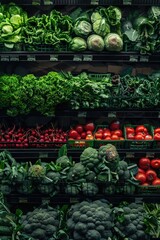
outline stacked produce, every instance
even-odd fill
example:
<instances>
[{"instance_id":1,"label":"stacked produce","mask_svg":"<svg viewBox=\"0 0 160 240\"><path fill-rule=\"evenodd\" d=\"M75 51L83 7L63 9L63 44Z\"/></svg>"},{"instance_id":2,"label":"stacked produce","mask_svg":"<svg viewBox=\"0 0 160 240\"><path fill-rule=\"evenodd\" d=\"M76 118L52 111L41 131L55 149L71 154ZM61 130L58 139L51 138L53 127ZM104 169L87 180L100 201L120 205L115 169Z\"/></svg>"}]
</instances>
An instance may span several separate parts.
<instances>
[{"instance_id":1,"label":"stacked produce","mask_svg":"<svg viewBox=\"0 0 160 240\"><path fill-rule=\"evenodd\" d=\"M68 134L69 137L68 140L82 140L80 139L88 140L92 140L93 138L93 131L95 130L95 126L93 122L88 122L90 123L84 124L86 125L78 124L71 129Z\"/></svg>"},{"instance_id":2,"label":"stacked produce","mask_svg":"<svg viewBox=\"0 0 160 240\"><path fill-rule=\"evenodd\" d=\"M100 52L104 50L111 51L121 51L123 48L123 41L121 37L121 21L122 15L120 9L116 7L111 6L107 8L99 7L94 10L90 10L84 11L80 8L71 13L71 16L74 24L73 28L75 36L70 43L69 48L74 51L83 51L87 49L92 51L96 51Z\"/></svg>"},{"instance_id":3,"label":"stacked produce","mask_svg":"<svg viewBox=\"0 0 160 240\"><path fill-rule=\"evenodd\" d=\"M67 133L65 132L61 129L56 128L52 126L48 128L47 129L42 126L38 126L35 128L28 128L26 129L22 127L17 128L15 126L7 128L5 126L0 128L0 148L17 147L15 148L39 147L47 147L60 146L67 141L66 140Z\"/></svg>"},{"instance_id":4,"label":"stacked produce","mask_svg":"<svg viewBox=\"0 0 160 240\"><path fill-rule=\"evenodd\" d=\"M137 175L135 177L140 183L143 186L152 186L160 185L160 177L159 173L160 167L160 160L159 158L151 159L146 157L142 157L144 158L139 159L138 165L139 167Z\"/></svg>"},{"instance_id":5,"label":"stacked produce","mask_svg":"<svg viewBox=\"0 0 160 240\"><path fill-rule=\"evenodd\" d=\"M16 75L0 75L0 87L1 97L0 108L6 111L9 116L25 115L33 111L37 111L44 115L51 116L55 114L56 107L60 104L68 103L72 109L94 109L102 107L105 108L143 108L158 107L160 104L159 90L160 86L160 76L159 72L152 73L151 75L139 76L134 76L126 75L122 77L109 74L102 78L95 80L90 74L82 73L74 77L71 73L50 72L46 75L37 77L32 74L29 74L23 77Z\"/></svg>"},{"instance_id":6,"label":"stacked produce","mask_svg":"<svg viewBox=\"0 0 160 240\"><path fill-rule=\"evenodd\" d=\"M125 127L126 139L133 140L131 139L138 140L152 140L153 138L152 134L151 129L146 128L149 126L142 125L138 125L136 126L127 126Z\"/></svg>"}]
</instances>

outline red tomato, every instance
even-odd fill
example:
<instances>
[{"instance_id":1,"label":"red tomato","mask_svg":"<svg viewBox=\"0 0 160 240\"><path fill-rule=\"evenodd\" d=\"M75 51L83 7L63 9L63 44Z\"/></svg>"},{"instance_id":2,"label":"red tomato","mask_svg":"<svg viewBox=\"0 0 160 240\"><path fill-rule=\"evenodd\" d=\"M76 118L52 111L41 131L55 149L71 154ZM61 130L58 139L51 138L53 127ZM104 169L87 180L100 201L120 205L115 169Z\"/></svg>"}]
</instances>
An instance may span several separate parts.
<instances>
[{"instance_id":1,"label":"red tomato","mask_svg":"<svg viewBox=\"0 0 160 240\"><path fill-rule=\"evenodd\" d=\"M151 135L148 134L145 136L145 140L152 140L153 139Z\"/></svg>"},{"instance_id":2,"label":"red tomato","mask_svg":"<svg viewBox=\"0 0 160 240\"><path fill-rule=\"evenodd\" d=\"M145 174L145 171L143 169L139 168L138 169L138 173L141 173Z\"/></svg>"},{"instance_id":3,"label":"red tomato","mask_svg":"<svg viewBox=\"0 0 160 240\"><path fill-rule=\"evenodd\" d=\"M152 183L152 185L160 185L160 179L158 178L156 178Z\"/></svg>"},{"instance_id":4,"label":"red tomato","mask_svg":"<svg viewBox=\"0 0 160 240\"><path fill-rule=\"evenodd\" d=\"M143 136L140 134L136 134L135 136L135 140L144 140L144 136Z\"/></svg>"},{"instance_id":5,"label":"red tomato","mask_svg":"<svg viewBox=\"0 0 160 240\"><path fill-rule=\"evenodd\" d=\"M155 130L154 128L154 134L159 133L160 135L160 128L156 128Z\"/></svg>"},{"instance_id":6,"label":"red tomato","mask_svg":"<svg viewBox=\"0 0 160 240\"><path fill-rule=\"evenodd\" d=\"M81 125L76 125L75 129L80 135L83 131L83 126Z\"/></svg>"},{"instance_id":7,"label":"red tomato","mask_svg":"<svg viewBox=\"0 0 160 240\"><path fill-rule=\"evenodd\" d=\"M147 134L143 132L139 132L135 135L137 135L137 134L142 136L145 137L146 135Z\"/></svg>"},{"instance_id":8,"label":"red tomato","mask_svg":"<svg viewBox=\"0 0 160 240\"><path fill-rule=\"evenodd\" d=\"M124 140L124 137L119 137L119 140Z\"/></svg>"},{"instance_id":9,"label":"red tomato","mask_svg":"<svg viewBox=\"0 0 160 240\"><path fill-rule=\"evenodd\" d=\"M146 175L143 173L137 173L135 177L139 182L140 180L140 184L144 184L146 181Z\"/></svg>"},{"instance_id":10,"label":"red tomato","mask_svg":"<svg viewBox=\"0 0 160 240\"><path fill-rule=\"evenodd\" d=\"M143 186L149 186L149 183L146 182L141 185Z\"/></svg>"},{"instance_id":11,"label":"red tomato","mask_svg":"<svg viewBox=\"0 0 160 240\"><path fill-rule=\"evenodd\" d=\"M154 140L160 140L160 133L156 133L154 136Z\"/></svg>"},{"instance_id":12,"label":"red tomato","mask_svg":"<svg viewBox=\"0 0 160 240\"><path fill-rule=\"evenodd\" d=\"M146 178L148 182L153 182L157 177L157 173L153 170L147 170L146 173Z\"/></svg>"},{"instance_id":13,"label":"red tomato","mask_svg":"<svg viewBox=\"0 0 160 240\"><path fill-rule=\"evenodd\" d=\"M118 121L113 121L110 125L110 129L113 130L118 130L120 127L120 122Z\"/></svg>"},{"instance_id":14,"label":"red tomato","mask_svg":"<svg viewBox=\"0 0 160 240\"><path fill-rule=\"evenodd\" d=\"M84 139L86 138L86 132L82 132L81 134L81 138Z\"/></svg>"},{"instance_id":15,"label":"red tomato","mask_svg":"<svg viewBox=\"0 0 160 240\"><path fill-rule=\"evenodd\" d=\"M112 137L108 136L103 140L111 140L111 138Z\"/></svg>"},{"instance_id":16,"label":"red tomato","mask_svg":"<svg viewBox=\"0 0 160 240\"><path fill-rule=\"evenodd\" d=\"M130 127L126 127L126 132L127 134L131 133L135 133L135 132L134 128Z\"/></svg>"},{"instance_id":17,"label":"red tomato","mask_svg":"<svg viewBox=\"0 0 160 240\"><path fill-rule=\"evenodd\" d=\"M127 139L134 139L135 137L134 133L128 133L127 135Z\"/></svg>"},{"instance_id":18,"label":"red tomato","mask_svg":"<svg viewBox=\"0 0 160 240\"><path fill-rule=\"evenodd\" d=\"M102 139L103 135L101 132L96 132L95 135L96 140L97 138Z\"/></svg>"},{"instance_id":19,"label":"red tomato","mask_svg":"<svg viewBox=\"0 0 160 240\"><path fill-rule=\"evenodd\" d=\"M87 124L84 126L84 127L87 132L89 129L92 133L94 131L95 127L94 123L92 122Z\"/></svg>"},{"instance_id":20,"label":"red tomato","mask_svg":"<svg viewBox=\"0 0 160 240\"><path fill-rule=\"evenodd\" d=\"M77 138L79 135L77 131L72 129L69 131L69 138L77 139Z\"/></svg>"},{"instance_id":21,"label":"red tomato","mask_svg":"<svg viewBox=\"0 0 160 240\"><path fill-rule=\"evenodd\" d=\"M87 131L86 132L87 135L92 135L92 131L89 130Z\"/></svg>"},{"instance_id":22,"label":"red tomato","mask_svg":"<svg viewBox=\"0 0 160 240\"><path fill-rule=\"evenodd\" d=\"M86 140L92 140L93 139L93 135L89 134L91 135L87 135L86 138Z\"/></svg>"},{"instance_id":23,"label":"red tomato","mask_svg":"<svg viewBox=\"0 0 160 240\"><path fill-rule=\"evenodd\" d=\"M112 140L119 140L119 137L117 135L113 134L111 137Z\"/></svg>"},{"instance_id":24,"label":"red tomato","mask_svg":"<svg viewBox=\"0 0 160 240\"><path fill-rule=\"evenodd\" d=\"M103 132L103 138L105 139L107 137L111 137L111 133L109 132Z\"/></svg>"},{"instance_id":25,"label":"red tomato","mask_svg":"<svg viewBox=\"0 0 160 240\"><path fill-rule=\"evenodd\" d=\"M105 128L104 127L103 132L110 132L110 129L109 128Z\"/></svg>"},{"instance_id":26,"label":"red tomato","mask_svg":"<svg viewBox=\"0 0 160 240\"><path fill-rule=\"evenodd\" d=\"M99 132L103 133L105 131L101 128L100 128L96 131Z\"/></svg>"},{"instance_id":27,"label":"red tomato","mask_svg":"<svg viewBox=\"0 0 160 240\"><path fill-rule=\"evenodd\" d=\"M141 132L147 133L148 132L147 128L143 125L140 125L136 127L135 131L136 133Z\"/></svg>"},{"instance_id":28,"label":"red tomato","mask_svg":"<svg viewBox=\"0 0 160 240\"><path fill-rule=\"evenodd\" d=\"M77 140L81 140L81 136L79 134L76 139Z\"/></svg>"},{"instance_id":29,"label":"red tomato","mask_svg":"<svg viewBox=\"0 0 160 240\"><path fill-rule=\"evenodd\" d=\"M114 133L115 134L119 137L122 137L122 130L115 130Z\"/></svg>"},{"instance_id":30,"label":"red tomato","mask_svg":"<svg viewBox=\"0 0 160 240\"><path fill-rule=\"evenodd\" d=\"M150 167L150 159L148 158L141 158L139 161L139 167L144 170L148 170Z\"/></svg>"}]
</instances>

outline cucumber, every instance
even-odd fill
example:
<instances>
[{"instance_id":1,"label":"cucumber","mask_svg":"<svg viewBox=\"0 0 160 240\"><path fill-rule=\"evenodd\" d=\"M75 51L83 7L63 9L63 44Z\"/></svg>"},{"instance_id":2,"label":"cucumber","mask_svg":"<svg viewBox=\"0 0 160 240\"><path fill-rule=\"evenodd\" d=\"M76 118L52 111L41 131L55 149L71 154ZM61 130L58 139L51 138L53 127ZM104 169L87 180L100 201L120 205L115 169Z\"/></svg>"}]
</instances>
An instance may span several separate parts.
<instances>
[{"instance_id":1,"label":"cucumber","mask_svg":"<svg viewBox=\"0 0 160 240\"><path fill-rule=\"evenodd\" d=\"M8 234L12 235L12 227L4 226L0 226L0 236L8 235L10 235ZM0 237L0 238L1 238L2 237Z\"/></svg>"}]
</instances>

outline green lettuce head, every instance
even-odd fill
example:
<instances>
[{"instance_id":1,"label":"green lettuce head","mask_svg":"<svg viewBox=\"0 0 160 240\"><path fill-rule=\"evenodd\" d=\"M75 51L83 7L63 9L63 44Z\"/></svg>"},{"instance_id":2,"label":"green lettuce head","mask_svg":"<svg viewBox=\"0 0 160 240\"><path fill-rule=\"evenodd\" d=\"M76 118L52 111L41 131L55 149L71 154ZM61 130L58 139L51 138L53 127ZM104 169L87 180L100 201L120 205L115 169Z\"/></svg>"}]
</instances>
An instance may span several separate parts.
<instances>
[{"instance_id":1,"label":"green lettuce head","mask_svg":"<svg viewBox=\"0 0 160 240\"><path fill-rule=\"evenodd\" d=\"M111 51L121 51L123 48L123 41L119 35L115 33L110 33L105 37L104 41L106 50Z\"/></svg>"},{"instance_id":2,"label":"green lettuce head","mask_svg":"<svg viewBox=\"0 0 160 240\"><path fill-rule=\"evenodd\" d=\"M23 21L23 17L21 17L21 16L17 14L18 15L14 15L10 18L10 22L14 28L18 28L22 25Z\"/></svg>"},{"instance_id":3,"label":"green lettuce head","mask_svg":"<svg viewBox=\"0 0 160 240\"><path fill-rule=\"evenodd\" d=\"M81 37L85 36L84 37L89 35L92 31L92 27L90 23L86 21L77 21L74 27L74 31L77 36L83 36Z\"/></svg>"},{"instance_id":4,"label":"green lettuce head","mask_svg":"<svg viewBox=\"0 0 160 240\"><path fill-rule=\"evenodd\" d=\"M102 37L98 35L94 34L93 34L89 36L87 40L88 48L89 50L96 51L103 51L104 47L104 41Z\"/></svg>"},{"instance_id":5,"label":"green lettuce head","mask_svg":"<svg viewBox=\"0 0 160 240\"><path fill-rule=\"evenodd\" d=\"M7 34L11 34L13 31L13 27L11 25L7 24L2 27L2 32L7 35Z\"/></svg>"},{"instance_id":6,"label":"green lettuce head","mask_svg":"<svg viewBox=\"0 0 160 240\"><path fill-rule=\"evenodd\" d=\"M87 44L85 40L83 38L79 37L74 37L76 38L73 38L70 44L70 49L73 51L85 51L87 48Z\"/></svg>"},{"instance_id":7,"label":"green lettuce head","mask_svg":"<svg viewBox=\"0 0 160 240\"><path fill-rule=\"evenodd\" d=\"M101 18L103 19L96 20L93 24L93 29L95 33L103 37L105 37L109 32L110 34L110 27L107 23L105 18Z\"/></svg>"},{"instance_id":8,"label":"green lettuce head","mask_svg":"<svg viewBox=\"0 0 160 240\"><path fill-rule=\"evenodd\" d=\"M91 16L91 22L93 23L97 21L97 20L101 20L102 18L102 16L97 12L93 12Z\"/></svg>"}]
</instances>

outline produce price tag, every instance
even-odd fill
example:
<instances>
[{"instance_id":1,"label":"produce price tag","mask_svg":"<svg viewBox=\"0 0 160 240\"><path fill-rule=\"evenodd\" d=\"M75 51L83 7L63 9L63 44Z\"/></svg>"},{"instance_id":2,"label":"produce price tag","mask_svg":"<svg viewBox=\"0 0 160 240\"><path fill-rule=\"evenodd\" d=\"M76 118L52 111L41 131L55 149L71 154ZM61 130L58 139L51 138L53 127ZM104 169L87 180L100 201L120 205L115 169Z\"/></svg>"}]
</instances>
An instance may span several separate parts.
<instances>
[{"instance_id":1,"label":"produce price tag","mask_svg":"<svg viewBox=\"0 0 160 240\"><path fill-rule=\"evenodd\" d=\"M138 56L136 55L130 55L130 57L129 61L132 62L138 62Z\"/></svg>"},{"instance_id":2,"label":"produce price tag","mask_svg":"<svg viewBox=\"0 0 160 240\"><path fill-rule=\"evenodd\" d=\"M139 197L137 198L135 198L135 203L142 203L143 202L143 198L141 197L142 198Z\"/></svg>"},{"instance_id":3,"label":"produce price tag","mask_svg":"<svg viewBox=\"0 0 160 240\"><path fill-rule=\"evenodd\" d=\"M79 118L82 117L86 118L87 116L87 112L78 112L78 116Z\"/></svg>"},{"instance_id":4,"label":"produce price tag","mask_svg":"<svg viewBox=\"0 0 160 240\"><path fill-rule=\"evenodd\" d=\"M52 1L48 0L44 0L44 5L52 5L54 3Z\"/></svg>"},{"instance_id":5,"label":"produce price tag","mask_svg":"<svg viewBox=\"0 0 160 240\"><path fill-rule=\"evenodd\" d=\"M84 55L83 57L83 61L92 61L93 60L93 56L91 55Z\"/></svg>"},{"instance_id":6,"label":"produce price tag","mask_svg":"<svg viewBox=\"0 0 160 240\"><path fill-rule=\"evenodd\" d=\"M82 55L74 55L73 60L74 61L82 61Z\"/></svg>"},{"instance_id":7,"label":"produce price tag","mask_svg":"<svg viewBox=\"0 0 160 240\"><path fill-rule=\"evenodd\" d=\"M32 61L36 61L36 59L35 55L27 55L27 61L34 62Z\"/></svg>"},{"instance_id":8,"label":"produce price tag","mask_svg":"<svg viewBox=\"0 0 160 240\"><path fill-rule=\"evenodd\" d=\"M10 56L10 61L19 61L19 56L15 55L11 55L13 56Z\"/></svg>"},{"instance_id":9,"label":"produce price tag","mask_svg":"<svg viewBox=\"0 0 160 240\"><path fill-rule=\"evenodd\" d=\"M99 0L91 0L91 5L99 5Z\"/></svg>"},{"instance_id":10,"label":"produce price tag","mask_svg":"<svg viewBox=\"0 0 160 240\"><path fill-rule=\"evenodd\" d=\"M1 55L1 61L8 62L9 60L9 56L3 55Z\"/></svg>"},{"instance_id":11,"label":"produce price tag","mask_svg":"<svg viewBox=\"0 0 160 240\"><path fill-rule=\"evenodd\" d=\"M126 155L127 158L134 158L135 156L136 155L132 152L127 152Z\"/></svg>"},{"instance_id":12,"label":"produce price tag","mask_svg":"<svg viewBox=\"0 0 160 240\"><path fill-rule=\"evenodd\" d=\"M58 55L50 55L50 61L58 61Z\"/></svg>"},{"instance_id":13,"label":"produce price tag","mask_svg":"<svg viewBox=\"0 0 160 240\"><path fill-rule=\"evenodd\" d=\"M48 153L44 153L46 152L42 153L44 152L40 153L39 154L39 158L48 158Z\"/></svg>"},{"instance_id":14,"label":"produce price tag","mask_svg":"<svg viewBox=\"0 0 160 240\"><path fill-rule=\"evenodd\" d=\"M123 0L123 5L131 5L132 4L132 0Z\"/></svg>"},{"instance_id":15,"label":"produce price tag","mask_svg":"<svg viewBox=\"0 0 160 240\"><path fill-rule=\"evenodd\" d=\"M116 118L117 116L116 112L109 112L108 114L108 118Z\"/></svg>"},{"instance_id":16,"label":"produce price tag","mask_svg":"<svg viewBox=\"0 0 160 240\"><path fill-rule=\"evenodd\" d=\"M155 154L154 152L146 152L146 157L150 158L154 158Z\"/></svg>"},{"instance_id":17,"label":"produce price tag","mask_svg":"<svg viewBox=\"0 0 160 240\"><path fill-rule=\"evenodd\" d=\"M19 198L19 203L28 203L28 199L26 198Z\"/></svg>"},{"instance_id":18,"label":"produce price tag","mask_svg":"<svg viewBox=\"0 0 160 240\"><path fill-rule=\"evenodd\" d=\"M79 202L78 198L70 198L70 203L78 203Z\"/></svg>"},{"instance_id":19,"label":"produce price tag","mask_svg":"<svg viewBox=\"0 0 160 240\"><path fill-rule=\"evenodd\" d=\"M148 62L149 60L149 56L140 56L140 62Z\"/></svg>"}]
</instances>

